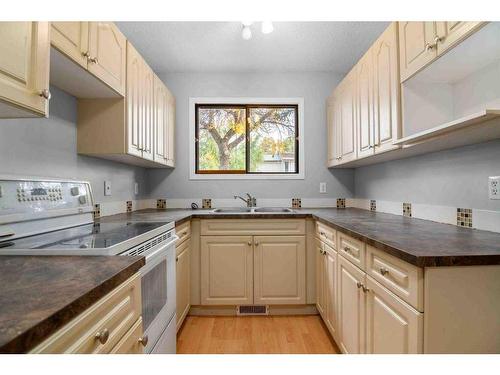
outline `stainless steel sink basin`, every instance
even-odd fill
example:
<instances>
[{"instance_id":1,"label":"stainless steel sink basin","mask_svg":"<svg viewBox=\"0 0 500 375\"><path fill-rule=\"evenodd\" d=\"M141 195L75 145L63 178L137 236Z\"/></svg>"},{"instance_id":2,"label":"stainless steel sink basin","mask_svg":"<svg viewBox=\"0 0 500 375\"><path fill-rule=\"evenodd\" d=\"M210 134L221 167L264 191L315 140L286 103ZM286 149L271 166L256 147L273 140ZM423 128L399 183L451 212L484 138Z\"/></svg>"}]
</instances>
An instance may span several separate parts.
<instances>
[{"instance_id":1,"label":"stainless steel sink basin","mask_svg":"<svg viewBox=\"0 0 500 375\"><path fill-rule=\"evenodd\" d=\"M255 207L254 212L258 213L259 212L264 213L268 212L269 213L283 213L292 212L294 211L289 208L277 207L259 207L261 208L256 208Z\"/></svg>"},{"instance_id":2,"label":"stainless steel sink basin","mask_svg":"<svg viewBox=\"0 0 500 375\"><path fill-rule=\"evenodd\" d=\"M252 211L252 209L251 208L243 207L236 207L232 208L222 208L214 209L213 212L216 213L251 213Z\"/></svg>"}]
</instances>

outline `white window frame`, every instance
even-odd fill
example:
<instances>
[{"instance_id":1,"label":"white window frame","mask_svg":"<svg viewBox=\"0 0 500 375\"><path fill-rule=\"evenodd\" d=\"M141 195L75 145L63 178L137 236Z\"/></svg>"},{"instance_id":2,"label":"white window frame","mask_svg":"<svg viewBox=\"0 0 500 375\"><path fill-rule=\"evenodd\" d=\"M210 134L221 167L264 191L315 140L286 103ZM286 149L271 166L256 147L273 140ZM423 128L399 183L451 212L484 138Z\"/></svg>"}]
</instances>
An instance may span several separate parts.
<instances>
[{"instance_id":1,"label":"white window frame","mask_svg":"<svg viewBox=\"0 0 500 375\"><path fill-rule=\"evenodd\" d=\"M304 139L305 135L304 130L304 98L293 97L291 98L263 98L241 97L189 97L189 158L190 180L265 180L269 179L288 180L299 180L305 178L305 156ZM266 174L262 173L256 174L196 174L195 167L196 159L195 130L196 126L195 121L195 108L196 104L289 104L298 106L298 118L299 140L298 159L299 173L295 174Z\"/></svg>"}]
</instances>

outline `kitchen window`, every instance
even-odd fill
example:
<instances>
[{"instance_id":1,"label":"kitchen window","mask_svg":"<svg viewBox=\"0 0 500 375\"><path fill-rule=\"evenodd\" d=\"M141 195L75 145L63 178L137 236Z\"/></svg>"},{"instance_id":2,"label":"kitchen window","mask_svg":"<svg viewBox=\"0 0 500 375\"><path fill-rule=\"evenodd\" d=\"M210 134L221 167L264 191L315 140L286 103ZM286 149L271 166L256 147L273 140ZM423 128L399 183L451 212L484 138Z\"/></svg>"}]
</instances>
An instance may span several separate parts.
<instances>
[{"instance_id":1,"label":"kitchen window","mask_svg":"<svg viewBox=\"0 0 500 375\"><path fill-rule=\"evenodd\" d=\"M287 103L255 103L237 104L230 103L216 104L208 102L204 103L194 103L194 174L198 176L220 176L217 178L227 178L256 176L263 177L267 176L287 178L291 176L300 177L301 168L300 164L301 156L299 117L299 104L295 102Z\"/></svg>"}]
</instances>

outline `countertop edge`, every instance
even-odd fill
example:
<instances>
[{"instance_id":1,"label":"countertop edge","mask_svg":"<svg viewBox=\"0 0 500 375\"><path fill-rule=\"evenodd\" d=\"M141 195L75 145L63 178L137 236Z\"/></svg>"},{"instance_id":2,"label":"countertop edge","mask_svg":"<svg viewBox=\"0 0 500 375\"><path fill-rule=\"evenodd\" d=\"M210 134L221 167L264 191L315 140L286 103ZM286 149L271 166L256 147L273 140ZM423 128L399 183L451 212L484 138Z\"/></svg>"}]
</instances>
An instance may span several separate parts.
<instances>
[{"instance_id":1,"label":"countertop edge","mask_svg":"<svg viewBox=\"0 0 500 375\"><path fill-rule=\"evenodd\" d=\"M129 278L145 265L145 257L137 257L137 260L119 271L115 274L107 279L97 286L89 290L73 301L65 306L57 312L42 320L0 347L0 353L25 353L30 351L61 328L68 323Z\"/></svg>"}]
</instances>

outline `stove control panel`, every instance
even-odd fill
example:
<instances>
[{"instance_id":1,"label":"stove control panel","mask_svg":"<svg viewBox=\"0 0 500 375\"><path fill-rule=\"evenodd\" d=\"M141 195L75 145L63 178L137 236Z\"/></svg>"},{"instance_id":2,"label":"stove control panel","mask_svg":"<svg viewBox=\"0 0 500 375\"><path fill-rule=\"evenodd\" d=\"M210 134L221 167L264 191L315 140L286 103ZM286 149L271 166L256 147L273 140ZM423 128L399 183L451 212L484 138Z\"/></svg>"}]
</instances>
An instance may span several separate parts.
<instances>
[{"instance_id":1,"label":"stove control panel","mask_svg":"<svg viewBox=\"0 0 500 375\"><path fill-rule=\"evenodd\" d=\"M90 184L85 182L47 180L18 180L0 179L0 216L6 215L19 214L25 215L38 214L55 210L87 208L93 205L91 193Z\"/></svg>"}]
</instances>

